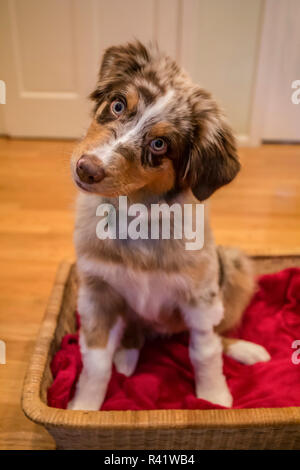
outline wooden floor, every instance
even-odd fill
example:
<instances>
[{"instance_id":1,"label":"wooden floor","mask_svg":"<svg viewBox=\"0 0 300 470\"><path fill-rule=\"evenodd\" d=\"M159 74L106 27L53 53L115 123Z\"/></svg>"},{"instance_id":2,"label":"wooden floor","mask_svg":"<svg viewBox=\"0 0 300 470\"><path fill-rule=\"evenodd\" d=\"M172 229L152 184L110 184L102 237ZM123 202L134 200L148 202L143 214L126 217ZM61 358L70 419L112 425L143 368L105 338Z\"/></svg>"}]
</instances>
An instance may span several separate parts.
<instances>
[{"instance_id":1,"label":"wooden floor","mask_svg":"<svg viewBox=\"0 0 300 470\"><path fill-rule=\"evenodd\" d=\"M29 141L0 139L0 339L7 343L7 365L0 365L0 449L54 449L54 444L47 432L24 417L20 408L20 398L23 378L54 278L58 263L64 258L72 258L74 254L72 243L73 209L75 192L69 173L69 157L73 146L72 142L50 141ZM258 148L240 149L243 170L234 183L218 192L213 198L211 207L212 221L218 243L239 245L250 254L267 253L300 253L300 146L265 146Z\"/></svg>"}]
</instances>

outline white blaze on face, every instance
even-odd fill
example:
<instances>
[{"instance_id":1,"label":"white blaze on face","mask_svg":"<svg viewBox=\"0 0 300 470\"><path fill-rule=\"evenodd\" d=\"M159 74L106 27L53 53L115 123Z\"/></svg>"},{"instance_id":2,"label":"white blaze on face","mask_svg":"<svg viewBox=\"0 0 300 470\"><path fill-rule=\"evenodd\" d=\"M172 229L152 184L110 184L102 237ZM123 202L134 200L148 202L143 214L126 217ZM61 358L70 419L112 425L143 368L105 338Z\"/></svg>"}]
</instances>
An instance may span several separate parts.
<instances>
[{"instance_id":1,"label":"white blaze on face","mask_svg":"<svg viewBox=\"0 0 300 470\"><path fill-rule=\"evenodd\" d=\"M94 154L106 165L108 164L115 150L119 145L123 145L129 143L135 142L141 131L148 121L154 120L155 118L160 119L163 115L164 110L167 108L169 103L171 102L175 92L172 88L166 94L161 97L154 103L145 109L144 113L138 121L134 124L132 128L122 135L120 137L110 144L106 144L93 150L93 154Z\"/></svg>"}]
</instances>

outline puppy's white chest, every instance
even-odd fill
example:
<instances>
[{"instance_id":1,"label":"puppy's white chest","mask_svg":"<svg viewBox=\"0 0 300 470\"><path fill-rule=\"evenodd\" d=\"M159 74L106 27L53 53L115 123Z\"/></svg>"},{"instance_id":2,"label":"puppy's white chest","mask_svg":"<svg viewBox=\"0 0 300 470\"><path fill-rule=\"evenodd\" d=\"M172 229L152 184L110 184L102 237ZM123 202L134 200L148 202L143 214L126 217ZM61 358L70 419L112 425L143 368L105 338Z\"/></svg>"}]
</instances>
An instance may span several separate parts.
<instances>
[{"instance_id":1,"label":"puppy's white chest","mask_svg":"<svg viewBox=\"0 0 300 470\"><path fill-rule=\"evenodd\" d=\"M179 290L182 290L184 282L182 277L178 274L168 274L163 272L134 270L120 264L112 264L101 261L97 261L85 260L81 258L78 262L80 269L88 273L101 277L119 293L127 302L132 309L141 316L150 321L157 321L162 310L166 310L173 309L177 303Z\"/></svg>"}]
</instances>

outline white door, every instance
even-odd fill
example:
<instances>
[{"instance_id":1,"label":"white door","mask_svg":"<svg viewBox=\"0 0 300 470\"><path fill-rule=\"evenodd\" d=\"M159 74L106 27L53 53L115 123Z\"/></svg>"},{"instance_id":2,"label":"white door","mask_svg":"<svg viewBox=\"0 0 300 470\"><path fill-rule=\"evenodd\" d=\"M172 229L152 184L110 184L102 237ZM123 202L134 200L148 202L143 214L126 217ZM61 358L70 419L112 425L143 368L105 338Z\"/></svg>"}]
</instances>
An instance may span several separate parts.
<instances>
[{"instance_id":1,"label":"white door","mask_svg":"<svg viewBox=\"0 0 300 470\"><path fill-rule=\"evenodd\" d=\"M18 137L58 137L69 138L81 136L88 122L90 106L87 97L95 85L100 58L103 51L108 46L130 40L136 37L143 41L157 40L166 52L178 59L179 43L179 23L182 13L180 0L0 0L0 79L6 82L6 104L1 106L0 124L2 133Z\"/></svg>"},{"instance_id":2,"label":"white door","mask_svg":"<svg viewBox=\"0 0 300 470\"><path fill-rule=\"evenodd\" d=\"M252 141L257 144L262 141L285 142L300 142L300 27L299 23L300 15L300 0L267 0L265 8L256 86L256 91L253 109L252 126Z\"/></svg>"}]
</instances>

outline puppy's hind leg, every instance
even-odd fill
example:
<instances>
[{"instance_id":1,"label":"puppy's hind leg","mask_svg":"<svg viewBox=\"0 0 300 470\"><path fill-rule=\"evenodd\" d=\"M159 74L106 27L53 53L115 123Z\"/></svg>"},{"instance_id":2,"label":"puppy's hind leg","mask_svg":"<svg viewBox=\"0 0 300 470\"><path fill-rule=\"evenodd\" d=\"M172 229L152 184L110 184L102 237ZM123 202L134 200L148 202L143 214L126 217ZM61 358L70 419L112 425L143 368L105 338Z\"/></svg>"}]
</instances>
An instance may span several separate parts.
<instances>
[{"instance_id":1,"label":"puppy's hind leg","mask_svg":"<svg viewBox=\"0 0 300 470\"><path fill-rule=\"evenodd\" d=\"M254 270L252 262L243 252L236 248L232 247L226 247L218 246L217 250L219 262L219 282L224 308L224 316L220 324L216 327L216 331L221 334L234 328L240 323L243 313L250 301L256 287L255 283Z\"/></svg>"},{"instance_id":2,"label":"puppy's hind leg","mask_svg":"<svg viewBox=\"0 0 300 470\"><path fill-rule=\"evenodd\" d=\"M237 326L241 320L242 315L252 296L255 290L255 282L252 262L245 254L236 248L226 247L218 247L218 253L220 269L220 284L225 309L223 321L216 327L216 331L220 334ZM263 346L247 341L222 337L223 349L224 353L234 359L244 364L251 365L260 362L265 362L270 359L270 355Z\"/></svg>"},{"instance_id":3,"label":"puppy's hind leg","mask_svg":"<svg viewBox=\"0 0 300 470\"><path fill-rule=\"evenodd\" d=\"M248 365L252 365L259 362L265 362L269 361L271 357L267 350L262 346L258 344L244 340L231 338L226 338L222 337L223 350L226 355L244 364Z\"/></svg>"},{"instance_id":4,"label":"puppy's hind leg","mask_svg":"<svg viewBox=\"0 0 300 470\"><path fill-rule=\"evenodd\" d=\"M138 348L119 348L116 352L114 359L114 363L118 372L128 377L134 373L136 366L138 362L140 351Z\"/></svg>"}]
</instances>

